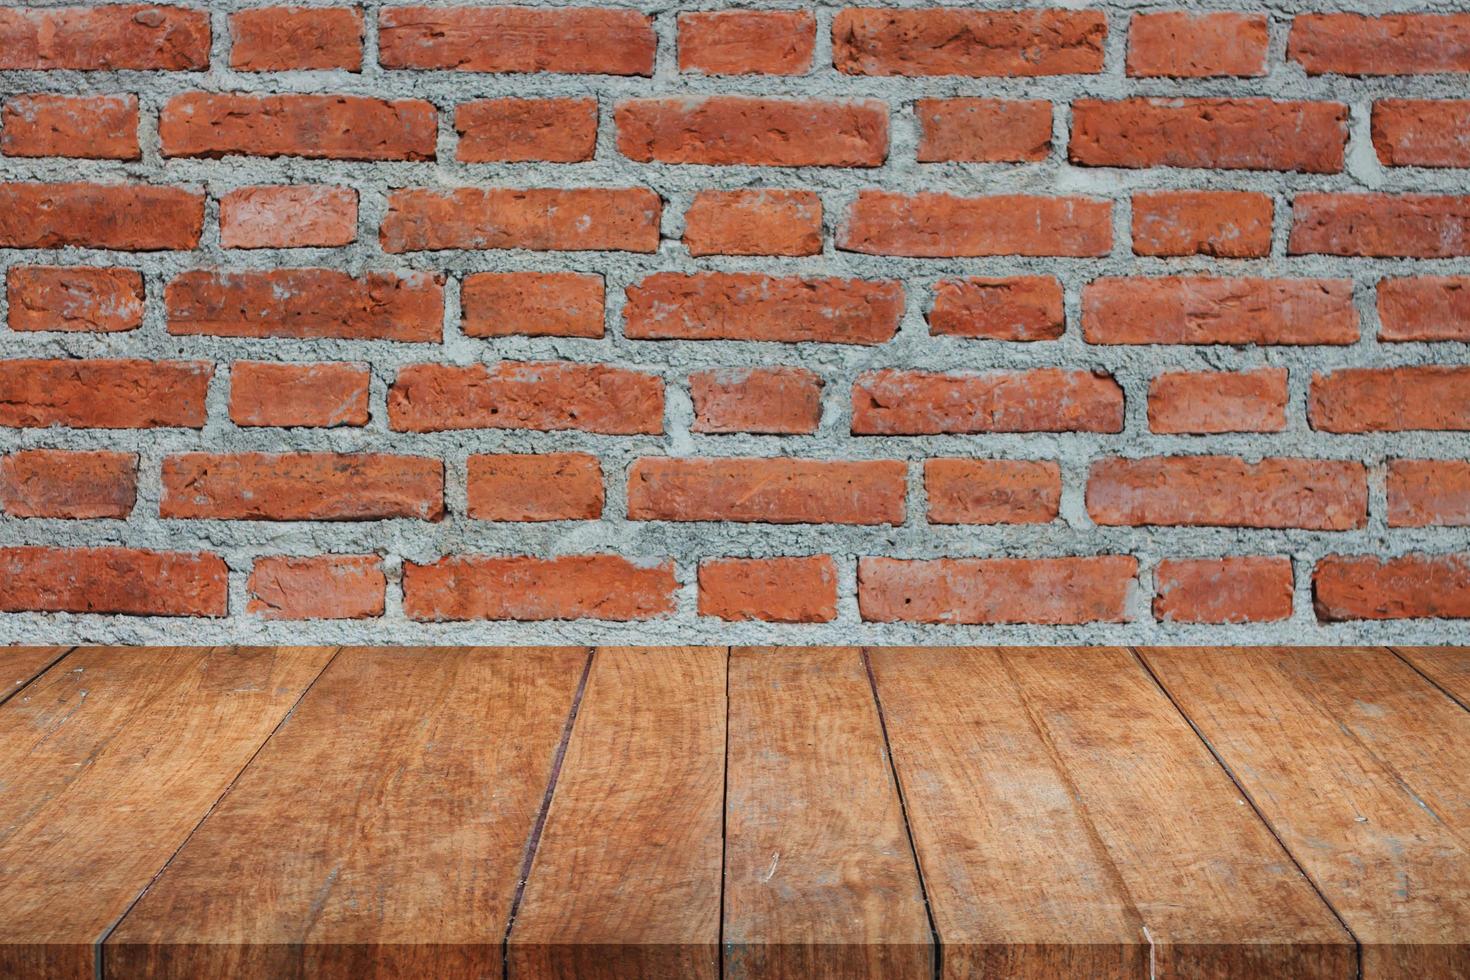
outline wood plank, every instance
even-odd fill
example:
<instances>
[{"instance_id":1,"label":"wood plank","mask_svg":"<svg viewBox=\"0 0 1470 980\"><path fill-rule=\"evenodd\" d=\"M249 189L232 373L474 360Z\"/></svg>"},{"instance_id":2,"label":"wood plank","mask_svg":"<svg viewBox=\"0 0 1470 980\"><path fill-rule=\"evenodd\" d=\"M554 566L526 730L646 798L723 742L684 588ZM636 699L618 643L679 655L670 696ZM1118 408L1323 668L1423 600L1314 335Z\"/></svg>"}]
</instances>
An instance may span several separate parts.
<instances>
[{"instance_id":1,"label":"wood plank","mask_svg":"<svg viewBox=\"0 0 1470 980\"><path fill-rule=\"evenodd\" d=\"M508 939L510 978L580 977L706 978L718 975L722 805L724 777L726 650L675 648L667 649L604 648L597 651L522 901Z\"/></svg>"},{"instance_id":2,"label":"wood plank","mask_svg":"<svg viewBox=\"0 0 1470 980\"><path fill-rule=\"evenodd\" d=\"M344 649L274 738L107 942L104 959L108 978L354 978L366 976L499 976L511 904L588 654L586 648L524 649Z\"/></svg>"},{"instance_id":3,"label":"wood plank","mask_svg":"<svg viewBox=\"0 0 1470 980\"><path fill-rule=\"evenodd\" d=\"M1353 977L1357 962L1352 941L1158 687L1125 649L1006 649L874 651L870 652L945 955L946 975L1001 975Z\"/></svg>"},{"instance_id":4,"label":"wood plank","mask_svg":"<svg viewBox=\"0 0 1470 980\"><path fill-rule=\"evenodd\" d=\"M1236 776L1271 825L1362 944L1363 977L1470 976L1470 715L1390 653L1375 649L1172 649L1141 650L1144 658Z\"/></svg>"},{"instance_id":5,"label":"wood plank","mask_svg":"<svg viewBox=\"0 0 1470 980\"><path fill-rule=\"evenodd\" d=\"M42 673L71 648L64 646L47 647L0 647L0 704Z\"/></svg>"},{"instance_id":6,"label":"wood plank","mask_svg":"<svg viewBox=\"0 0 1470 980\"><path fill-rule=\"evenodd\" d=\"M81 649L72 652L0 709L0 976L93 978L96 946L195 828L332 657L335 648Z\"/></svg>"},{"instance_id":7,"label":"wood plank","mask_svg":"<svg viewBox=\"0 0 1470 980\"><path fill-rule=\"evenodd\" d=\"M732 650L729 683L729 732L724 933L726 978L931 978L934 956L931 929L870 682L859 649L753 648Z\"/></svg>"},{"instance_id":8,"label":"wood plank","mask_svg":"<svg viewBox=\"0 0 1470 980\"><path fill-rule=\"evenodd\" d=\"M1470 710L1470 647L1395 647L1396 652L1447 692L1463 706Z\"/></svg>"}]
</instances>

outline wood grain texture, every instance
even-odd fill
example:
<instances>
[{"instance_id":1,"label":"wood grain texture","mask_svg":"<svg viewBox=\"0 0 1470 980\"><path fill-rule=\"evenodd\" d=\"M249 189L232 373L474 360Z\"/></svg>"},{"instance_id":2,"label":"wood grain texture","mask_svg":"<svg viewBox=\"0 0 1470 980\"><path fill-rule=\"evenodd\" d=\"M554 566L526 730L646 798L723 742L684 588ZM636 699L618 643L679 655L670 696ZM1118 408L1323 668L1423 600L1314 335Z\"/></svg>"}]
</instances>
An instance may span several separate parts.
<instances>
[{"instance_id":1,"label":"wood grain texture","mask_svg":"<svg viewBox=\"0 0 1470 980\"><path fill-rule=\"evenodd\" d=\"M1396 652L1447 692L1463 706L1470 710L1470 647L1395 647Z\"/></svg>"},{"instance_id":2,"label":"wood grain texture","mask_svg":"<svg viewBox=\"0 0 1470 980\"><path fill-rule=\"evenodd\" d=\"M737 648L731 652L729 687L730 707L726 819L725 972L726 978L930 978L933 970L932 935L874 698L860 652L855 649Z\"/></svg>"},{"instance_id":3,"label":"wood grain texture","mask_svg":"<svg viewBox=\"0 0 1470 980\"><path fill-rule=\"evenodd\" d=\"M722 804L724 779L726 650L688 648L650 649L606 648L597 650L526 888L508 940L510 978L712 978L718 974Z\"/></svg>"},{"instance_id":4,"label":"wood grain texture","mask_svg":"<svg viewBox=\"0 0 1470 980\"><path fill-rule=\"evenodd\" d=\"M108 978L230 978L499 977L512 900L588 653L584 647L528 650L484 648L431 649L343 649L290 718L105 945Z\"/></svg>"},{"instance_id":5,"label":"wood grain texture","mask_svg":"<svg viewBox=\"0 0 1470 980\"><path fill-rule=\"evenodd\" d=\"M47 647L0 647L0 704L42 673L71 648L64 646Z\"/></svg>"},{"instance_id":6,"label":"wood grain texture","mask_svg":"<svg viewBox=\"0 0 1470 980\"><path fill-rule=\"evenodd\" d=\"M1470 977L1470 714L1388 651L1376 649L1170 649L1141 650L1142 656L1237 777L1277 833L1361 943L1363 978Z\"/></svg>"},{"instance_id":7,"label":"wood grain texture","mask_svg":"<svg viewBox=\"0 0 1470 980\"><path fill-rule=\"evenodd\" d=\"M31 978L94 977L95 947L204 817L330 659L333 648L81 649L70 654L0 708L0 910L0 975Z\"/></svg>"}]
</instances>

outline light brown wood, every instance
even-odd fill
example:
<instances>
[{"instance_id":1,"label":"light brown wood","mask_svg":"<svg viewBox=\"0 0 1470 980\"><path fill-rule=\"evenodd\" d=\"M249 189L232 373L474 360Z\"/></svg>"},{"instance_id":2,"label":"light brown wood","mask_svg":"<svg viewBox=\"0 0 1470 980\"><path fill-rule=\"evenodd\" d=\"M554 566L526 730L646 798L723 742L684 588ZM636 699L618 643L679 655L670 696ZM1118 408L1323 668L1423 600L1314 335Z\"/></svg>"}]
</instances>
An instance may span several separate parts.
<instances>
[{"instance_id":1,"label":"light brown wood","mask_svg":"<svg viewBox=\"0 0 1470 980\"><path fill-rule=\"evenodd\" d=\"M0 647L0 704L42 673L71 648L63 646L50 647Z\"/></svg>"},{"instance_id":2,"label":"light brown wood","mask_svg":"<svg viewBox=\"0 0 1470 980\"><path fill-rule=\"evenodd\" d=\"M1363 977L1470 977L1470 715L1388 651L1372 649L1153 649L1140 652L1236 777L1362 945Z\"/></svg>"},{"instance_id":3,"label":"light brown wood","mask_svg":"<svg viewBox=\"0 0 1470 980\"><path fill-rule=\"evenodd\" d=\"M333 648L85 649L75 650L0 709L0 977L93 978L96 944L105 936L190 834L329 661Z\"/></svg>"},{"instance_id":4,"label":"light brown wood","mask_svg":"<svg viewBox=\"0 0 1470 980\"><path fill-rule=\"evenodd\" d=\"M726 650L603 648L596 653L528 883L508 939L510 978L712 978L718 974L722 801L724 776Z\"/></svg>"},{"instance_id":5,"label":"light brown wood","mask_svg":"<svg viewBox=\"0 0 1470 980\"><path fill-rule=\"evenodd\" d=\"M858 649L749 648L732 650L729 683L730 708L726 819L726 874L724 928L724 971L726 978L930 978L933 970L932 934L869 679Z\"/></svg>"},{"instance_id":6,"label":"light brown wood","mask_svg":"<svg viewBox=\"0 0 1470 980\"><path fill-rule=\"evenodd\" d=\"M1396 652L1445 691L1460 704L1470 710L1470 647L1396 647Z\"/></svg>"},{"instance_id":7,"label":"light brown wood","mask_svg":"<svg viewBox=\"0 0 1470 980\"><path fill-rule=\"evenodd\" d=\"M256 978L498 977L512 900L588 654L587 649L348 649L340 653L286 723L112 936L105 947L107 978Z\"/></svg>"}]
</instances>

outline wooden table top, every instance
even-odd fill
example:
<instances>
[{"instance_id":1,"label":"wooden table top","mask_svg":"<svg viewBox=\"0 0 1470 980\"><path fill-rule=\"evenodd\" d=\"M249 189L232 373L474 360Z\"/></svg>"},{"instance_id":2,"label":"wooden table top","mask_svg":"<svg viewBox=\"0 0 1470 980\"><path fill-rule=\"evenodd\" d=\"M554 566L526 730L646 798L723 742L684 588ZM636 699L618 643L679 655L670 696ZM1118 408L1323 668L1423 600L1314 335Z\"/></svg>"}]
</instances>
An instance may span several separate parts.
<instances>
[{"instance_id":1,"label":"wooden table top","mask_svg":"<svg viewBox=\"0 0 1470 980\"><path fill-rule=\"evenodd\" d=\"M1470 977L1470 649L1144 648L60 648L0 648L0 977L649 978Z\"/></svg>"}]
</instances>

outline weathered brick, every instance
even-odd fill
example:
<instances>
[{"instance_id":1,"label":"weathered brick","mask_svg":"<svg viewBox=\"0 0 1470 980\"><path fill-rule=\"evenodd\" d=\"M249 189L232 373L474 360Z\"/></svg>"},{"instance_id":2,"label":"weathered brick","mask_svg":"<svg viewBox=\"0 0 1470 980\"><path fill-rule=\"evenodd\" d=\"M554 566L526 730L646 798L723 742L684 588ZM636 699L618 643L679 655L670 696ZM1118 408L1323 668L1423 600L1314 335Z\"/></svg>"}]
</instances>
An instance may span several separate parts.
<instances>
[{"instance_id":1,"label":"weathered brick","mask_svg":"<svg viewBox=\"0 0 1470 980\"><path fill-rule=\"evenodd\" d=\"M933 305L928 314L930 333L936 336L952 336L1014 341L1055 340L1064 334L1066 323L1062 285L1050 275L1024 277L944 279L935 284Z\"/></svg>"},{"instance_id":2,"label":"weathered brick","mask_svg":"<svg viewBox=\"0 0 1470 980\"><path fill-rule=\"evenodd\" d=\"M1111 205L1108 201L1079 197L1042 197L1027 195L1000 195L984 197L960 197L939 193L900 194L882 191L864 191L859 194L838 234L838 248L852 252L918 257L975 257L997 255L1044 256L1104 256L1112 249Z\"/></svg>"},{"instance_id":3,"label":"weathered brick","mask_svg":"<svg viewBox=\"0 0 1470 980\"><path fill-rule=\"evenodd\" d=\"M479 520L527 522L599 519L602 514L604 495L602 468L597 457L586 453L554 453L550 454L518 454L470 455L468 462L468 515Z\"/></svg>"},{"instance_id":4,"label":"weathered brick","mask_svg":"<svg viewBox=\"0 0 1470 980\"><path fill-rule=\"evenodd\" d=\"M208 553L160 552L126 548L76 548L35 546L0 548L0 612L40 611L124 615L216 617L228 615L228 568L219 556Z\"/></svg>"},{"instance_id":5,"label":"weathered brick","mask_svg":"<svg viewBox=\"0 0 1470 980\"><path fill-rule=\"evenodd\" d=\"M1045 160L1050 154L1052 130L1052 104L1041 100L1010 100L983 98L917 99L914 109L920 130L917 158L919 162L1035 162Z\"/></svg>"},{"instance_id":6,"label":"weathered brick","mask_svg":"<svg viewBox=\"0 0 1470 980\"><path fill-rule=\"evenodd\" d=\"M14 266L7 271L7 293L10 328L16 331L114 332L132 330L141 325L144 313L145 293L142 275L136 270L119 268L65 267L30 267Z\"/></svg>"},{"instance_id":7,"label":"weathered brick","mask_svg":"<svg viewBox=\"0 0 1470 980\"><path fill-rule=\"evenodd\" d=\"M1405 278L1385 278L1377 285L1377 305L1381 325L1379 339L1383 341L1470 341L1470 276L1428 276Z\"/></svg>"},{"instance_id":8,"label":"weathered brick","mask_svg":"<svg viewBox=\"0 0 1470 980\"><path fill-rule=\"evenodd\" d=\"M1130 20L1128 41L1127 74L1134 77L1162 77L1265 76L1268 45L1268 17L1264 14L1221 12L1166 11L1136 14Z\"/></svg>"},{"instance_id":9,"label":"weathered brick","mask_svg":"<svg viewBox=\"0 0 1470 980\"><path fill-rule=\"evenodd\" d=\"M913 370L888 369L866 372L856 379L853 390L852 433L858 435L920 435L1001 432L1122 432L1124 401L1122 389L1111 376L1088 371L1045 368L1037 370L947 374Z\"/></svg>"},{"instance_id":10,"label":"weathered brick","mask_svg":"<svg viewBox=\"0 0 1470 980\"><path fill-rule=\"evenodd\" d=\"M229 412L232 422L241 426L312 427L365 426L369 418L370 369L366 364L332 363L292 363L236 361L232 367Z\"/></svg>"},{"instance_id":11,"label":"weathered brick","mask_svg":"<svg viewBox=\"0 0 1470 980\"><path fill-rule=\"evenodd\" d=\"M1223 258L1257 258L1269 255L1272 237L1273 204L1270 196L1261 193L1237 191L1162 191L1137 193L1132 198L1132 237L1134 253L1139 255L1172 256L1204 255Z\"/></svg>"},{"instance_id":12,"label":"weathered brick","mask_svg":"<svg viewBox=\"0 0 1470 980\"><path fill-rule=\"evenodd\" d=\"M1055 520L1060 512L1061 474L1057 463L1044 461L937 458L924 461L924 482L928 505L928 521L932 524L1043 524Z\"/></svg>"},{"instance_id":13,"label":"weathered brick","mask_svg":"<svg viewBox=\"0 0 1470 980\"><path fill-rule=\"evenodd\" d=\"M1154 525L1283 528L1341 531L1365 526L1367 517L1366 467L1356 461L1280 458L1266 458L1254 463L1233 456L1180 456L1133 459L1105 458L1091 464L1086 492L1088 513L1098 525Z\"/></svg>"},{"instance_id":14,"label":"weathered brick","mask_svg":"<svg viewBox=\"0 0 1470 980\"><path fill-rule=\"evenodd\" d=\"M678 54L680 71L713 75L767 74L778 75L798 75L810 71L815 47L816 23L813 13L803 10L728 10L682 13L678 17Z\"/></svg>"},{"instance_id":15,"label":"weathered brick","mask_svg":"<svg viewBox=\"0 0 1470 980\"><path fill-rule=\"evenodd\" d=\"M511 249L579 251L608 250L655 253L658 249L661 200L652 190L642 187L621 189L589 188L556 189L461 188L455 190L411 189L392 192L380 233L382 248L388 252L463 249Z\"/></svg>"},{"instance_id":16,"label":"weathered brick","mask_svg":"<svg viewBox=\"0 0 1470 980\"><path fill-rule=\"evenodd\" d=\"M883 280L781 278L757 274L708 272L688 274L668 272L654 274L627 289L625 336L631 339L746 340L835 343L869 345L886 342L894 337L904 308L903 287L897 281Z\"/></svg>"},{"instance_id":17,"label":"weathered brick","mask_svg":"<svg viewBox=\"0 0 1470 980\"><path fill-rule=\"evenodd\" d=\"M570 163L591 160L595 153L598 124L598 104L594 98L566 98L544 99L498 98L461 103L455 109L455 129L460 136L455 157L462 162L527 162L532 161Z\"/></svg>"},{"instance_id":18,"label":"weathered brick","mask_svg":"<svg viewBox=\"0 0 1470 980\"><path fill-rule=\"evenodd\" d=\"M247 337L370 339L437 343L442 339L443 275L431 273L366 273L358 277L331 268L253 271L200 270L182 273L168 284L165 293L169 333L180 335L200 334Z\"/></svg>"},{"instance_id":19,"label":"weathered brick","mask_svg":"<svg viewBox=\"0 0 1470 980\"><path fill-rule=\"evenodd\" d=\"M1470 553L1434 555L1420 553L1396 557L1328 555L1318 562L1313 575L1314 603L1318 618L1323 621L1374 620L1419 618L1461 619L1470 618Z\"/></svg>"},{"instance_id":20,"label":"weathered brick","mask_svg":"<svg viewBox=\"0 0 1470 980\"><path fill-rule=\"evenodd\" d=\"M838 11L833 22L833 58L836 69L847 74L892 75L1034 76L1101 72L1108 21L1102 11L1032 10L979 10L955 8L888 9L880 8L848 8Z\"/></svg>"},{"instance_id":21,"label":"weathered brick","mask_svg":"<svg viewBox=\"0 0 1470 980\"><path fill-rule=\"evenodd\" d=\"M823 461L786 458L690 458L644 457L633 462L628 475L628 517L635 521L725 521L742 523L894 525L903 524L906 464L900 461Z\"/></svg>"},{"instance_id":22,"label":"weathered brick","mask_svg":"<svg viewBox=\"0 0 1470 980\"><path fill-rule=\"evenodd\" d=\"M597 364L503 362L493 365L460 366L433 364L410 365L402 369L388 394L389 425L394 431L421 432L490 428L542 430L579 430L611 435L658 434L663 433L663 382L655 375Z\"/></svg>"},{"instance_id":23,"label":"weathered brick","mask_svg":"<svg viewBox=\"0 0 1470 980\"><path fill-rule=\"evenodd\" d=\"M347 95L309 94L264 95L191 92L170 98L161 113L158 129L164 157L222 157L230 155L369 161L434 159L437 134L436 111L431 103L421 100L389 100Z\"/></svg>"},{"instance_id":24,"label":"weathered brick","mask_svg":"<svg viewBox=\"0 0 1470 980\"><path fill-rule=\"evenodd\" d=\"M230 14L229 25L232 38L230 66L239 71L281 71L297 69L342 69L355 72L362 68L363 16L360 7L300 7L280 6L245 10Z\"/></svg>"},{"instance_id":25,"label":"weathered brick","mask_svg":"<svg viewBox=\"0 0 1470 980\"><path fill-rule=\"evenodd\" d=\"M1372 139L1379 161L1388 166L1470 167L1470 141L1465 135L1470 129L1470 99L1451 100L1381 99L1373 104L1371 127Z\"/></svg>"},{"instance_id":26,"label":"weathered brick","mask_svg":"<svg viewBox=\"0 0 1470 980\"><path fill-rule=\"evenodd\" d=\"M1293 18L1287 53L1288 58L1301 64L1309 75L1327 74L1372 75L1470 72L1470 13L1441 14L1421 13L1397 14L1376 17L1352 13L1302 14Z\"/></svg>"},{"instance_id":27,"label":"weathered brick","mask_svg":"<svg viewBox=\"0 0 1470 980\"><path fill-rule=\"evenodd\" d=\"M530 73L541 72L651 76L653 69L656 41L650 17L635 10L574 7L536 9L528 6L454 7L432 6L407 7L391 6L380 11L379 56L382 66L392 69L444 69L492 73Z\"/></svg>"},{"instance_id":28,"label":"weathered brick","mask_svg":"<svg viewBox=\"0 0 1470 980\"><path fill-rule=\"evenodd\" d=\"M1352 344L1359 336L1350 280L1166 277L1162 278L1101 278L1085 285L1082 296L1082 325L1086 341L1097 344L1252 344L1273 345Z\"/></svg>"},{"instance_id":29,"label":"weathered brick","mask_svg":"<svg viewBox=\"0 0 1470 980\"><path fill-rule=\"evenodd\" d=\"M1336 433L1390 432L1420 430L1470 431L1470 366L1419 366L1415 367L1345 369L1312 376L1307 413L1313 429Z\"/></svg>"},{"instance_id":30,"label":"weathered brick","mask_svg":"<svg viewBox=\"0 0 1470 980\"><path fill-rule=\"evenodd\" d=\"M698 573L698 611L700 615L731 621L758 621L788 623L814 623L831 622L836 618L837 578L835 565L830 556L822 556L751 559L711 559L700 563Z\"/></svg>"},{"instance_id":31,"label":"weathered brick","mask_svg":"<svg viewBox=\"0 0 1470 980\"><path fill-rule=\"evenodd\" d=\"M618 152L636 162L725 165L876 167L885 162L888 144L888 108L879 100L829 101L710 96L627 100L615 107Z\"/></svg>"},{"instance_id":32,"label":"weathered brick","mask_svg":"<svg viewBox=\"0 0 1470 980\"><path fill-rule=\"evenodd\" d=\"M381 558L375 555L359 556L324 555L311 557L266 556L255 560L247 585L250 596L246 612L271 620L361 619L381 617L384 613L386 581Z\"/></svg>"},{"instance_id":33,"label":"weathered brick","mask_svg":"<svg viewBox=\"0 0 1470 980\"><path fill-rule=\"evenodd\" d=\"M865 557L859 561L858 596L862 619L872 622L908 622L950 624L1036 623L1057 625L1129 621L1128 598L1136 585L1137 562L1133 557L1105 555L1095 557L902 560L878 557Z\"/></svg>"},{"instance_id":34,"label":"weathered brick","mask_svg":"<svg viewBox=\"0 0 1470 980\"><path fill-rule=\"evenodd\" d=\"M1293 202L1293 223L1287 251L1292 255L1316 253L1345 256L1437 258L1470 255L1470 196L1409 194L1399 195L1365 193L1361 194L1306 193L1297 195Z\"/></svg>"},{"instance_id":35,"label":"weathered brick","mask_svg":"<svg viewBox=\"0 0 1470 980\"><path fill-rule=\"evenodd\" d=\"M203 224L205 200L202 194L184 188L138 184L44 183L0 183L0 248L28 248L47 249L70 246L128 251L183 250L198 247Z\"/></svg>"},{"instance_id":36,"label":"weathered brick","mask_svg":"<svg viewBox=\"0 0 1470 980\"><path fill-rule=\"evenodd\" d=\"M1150 384L1148 399L1149 429L1156 433L1209 434L1235 432L1277 432L1285 430L1288 374L1286 368L1261 368L1249 371L1170 372L1155 377Z\"/></svg>"},{"instance_id":37,"label":"weathered brick","mask_svg":"<svg viewBox=\"0 0 1470 980\"><path fill-rule=\"evenodd\" d=\"M403 563L404 611L410 619L422 621L509 620L534 621L584 618L617 621L647 620L673 614L678 586L672 562L635 562L619 556L599 554L548 558L526 557L452 556L431 564Z\"/></svg>"},{"instance_id":38,"label":"weathered brick","mask_svg":"<svg viewBox=\"0 0 1470 980\"><path fill-rule=\"evenodd\" d=\"M403 518L436 521L443 517L443 465L440 460L413 456L316 452L275 454L263 453L220 454L197 452L167 456L162 466L161 518L190 519L294 521L352 521Z\"/></svg>"},{"instance_id":39,"label":"weathered brick","mask_svg":"<svg viewBox=\"0 0 1470 980\"><path fill-rule=\"evenodd\" d=\"M808 434L815 431L820 421L823 380L816 373L804 368L778 367L734 368L697 372L690 375L690 390L695 416L690 431L705 433Z\"/></svg>"},{"instance_id":40,"label":"weathered brick","mask_svg":"<svg viewBox=\"0 0 1470 980\"><path fill-rule=\"evenodd\" d=\"M221 246L227 248L337 247L356 241L358 196L356 190L345 187L314 185L283 185L239 188L220 197Z\"/></svg>"},{"instance_id":41,"label":"weathered brick","mask_svg":"<svg viewBox=\"0 0 1470 980\"><path fill-rule=\"evenodd\" d=\"M691 255L776 255L803 256L820 254L822 246L822 206L819 196L813 191L760 189L727 191L707 190L698 192L685 215L684 241Z\"/></svg>"},{"instance_id":42,"label":"weathered brick","mask_svg":"<svg viewBox=\"0 0 1470 980\"><path fill-rule=\"evenodd\" d=\"M604 284L601 275L566 272L510 272L506 273L478 273L467 276L462 284L461 299L464 333L472 337L531 336L603 337L604 333Z\"/></svg>"},{"instance_id":43,"label":"weathered brick","mask_svg":"<svg viewBox=\"0 0 1470 980\"><path fill-rule=\"evenodd\" d=\"M1388 523L1391 527L1470 526L1470 461L1458 460L1399 459L1389 461L1387 482Z\"/></svg>"},{"instance_id":44,"label":"weathered brick","mask_svg":"<svg viewBox=\"0 0 1470 980\"><path fill-rule=\"evenodd\" d=\"M0 151L9 156L28 157L66 157L92 159L136 160L141 156L138 138L139 106L137 95L72 96L45 94L25 94L6 99L3 112L3 134L0 138Z\"/></svg>"},{"instance_id":45,"label":"weathered brick","mask_svg":"<svg viewBox=\"0 0 1470 980\"><path fill-rule=\"evenodd\" d=\"M205 400L214 365L207 362L92 359L86 360L0 359L0 427L42 428L56 425L74 428L124 429L166 427L203 428L206 414Z\"/></svg>"},{"instance_id":46,"label":"weathered brick","mask_svg":"<svg viewBox=\"0 0 1470 980\"><path fill-rule=\"evenodd\" d=\"M137 454L105 451L71 451L38 449L18 451L0 458L0 511L13 518L123 519L130 515L136 500Z\"/></svg>"},{"instance_id":47,"label":"weathered brick","mask_svg":"<svg viewBox=\"0 0 1470 980\"><path fill-rule=\"evenodd\" d=\"M201 70L208 67L210 39L209 16L205 10L163 5L118 4L93 6L0 8L0 70L61 70L102 71L125 70Z\"/></svg>"},{"instance_id":48,"label":"weathered brick","mask_svg":"<svg viewBox=\"0 0 1470 980\"><path fill-rule=\"evenodd\" d=\"M1154 618L1162 622L1225 624L1281 621L1291 617L1293 602L1293 573L1290 559L1286 557L1253 556L1212 559L1181 559L1161 561L1155 573L1156 594L1153 604Z\"/></svg>"}]
</instances>

